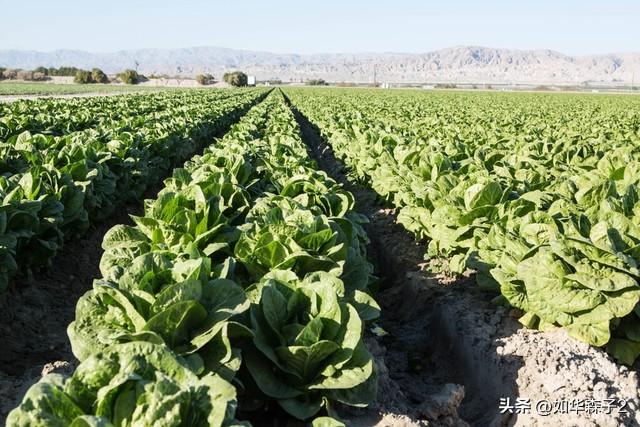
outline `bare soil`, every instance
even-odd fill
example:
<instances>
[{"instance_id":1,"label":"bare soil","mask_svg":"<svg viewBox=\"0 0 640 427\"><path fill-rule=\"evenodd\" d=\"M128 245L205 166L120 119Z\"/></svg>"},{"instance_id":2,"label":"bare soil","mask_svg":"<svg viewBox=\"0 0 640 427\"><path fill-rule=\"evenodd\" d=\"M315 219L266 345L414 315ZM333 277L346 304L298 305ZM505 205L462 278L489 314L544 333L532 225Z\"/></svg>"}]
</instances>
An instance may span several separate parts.
<instances>
[{"instance_id":1,"label":"bare soil","mask_svg":"<svg viewBox=\"0 0 640 427\"><path fill-rule=\"evenodd\" d=\"M476 286L472 271L458 278L432 273L441 261L424 261L426 247L396 222L395 211L385 206L374 192L349 180L348 171L335 157L330 147L320 136L317 128L293 108L304 139L318 166L356 195L357 210L369 218L370 224L366 227L371 243L369 251L382 279L376 298L382 307L382 316L378 324L387 335L369 334L367 344L375 358L380 378L378 400L368 408L355 410L343 408L341 416L351 426L523 426L640 426L637 365L631 369L618 364L603 351L572 339L561 330L544 333L524 328L517 321L518 313L490 303L494 296L483 292ZM509 398L512 406L517 398L530 399L530 413L500 413L500 398ZM541 414L548 403L562 406L562 401L583 401L583 406L546 415ZM604 399L617 399L608 415L602 407L597 414L587 412L588 401L609 402ZM623 400L626 408L617 410Z\"/></svg>"}]
</instances>

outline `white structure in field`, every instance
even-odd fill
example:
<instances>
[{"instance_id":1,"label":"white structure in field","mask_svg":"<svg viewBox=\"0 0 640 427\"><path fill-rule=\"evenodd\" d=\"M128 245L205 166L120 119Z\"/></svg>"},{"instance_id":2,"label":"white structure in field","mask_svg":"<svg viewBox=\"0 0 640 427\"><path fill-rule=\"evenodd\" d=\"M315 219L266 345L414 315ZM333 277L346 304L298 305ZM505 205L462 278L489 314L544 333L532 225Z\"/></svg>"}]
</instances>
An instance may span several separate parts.
<instances>
[{"instance_id":1,"label":"white structure in field","mask_svg":"<svg viewBox=\"0 0 640 427\"><path fill-rule=\"evenodd\" d=\"M247 85L250 86L255 86L256 84L256 77L254 76L248 76L247 79Z\"/></svg>"}]
</instances>

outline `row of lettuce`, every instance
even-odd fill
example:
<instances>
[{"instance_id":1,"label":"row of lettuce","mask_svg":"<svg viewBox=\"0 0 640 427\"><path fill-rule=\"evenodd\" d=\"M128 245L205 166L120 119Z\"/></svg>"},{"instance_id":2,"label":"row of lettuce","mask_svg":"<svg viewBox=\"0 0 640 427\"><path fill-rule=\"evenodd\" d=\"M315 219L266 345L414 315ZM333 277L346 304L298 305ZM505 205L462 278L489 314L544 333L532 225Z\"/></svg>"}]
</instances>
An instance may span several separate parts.
<instances>
[{"instance_id":1,"label":"row of lettuce","mask_svg":"<svg viewBox=\"0 0 640 427\"><path fill-rule=\"evenodd\" d=\"M469 94L377 93L369 91L310 91L292 90L287 92L294 104L316 124L355 178L370 185L379 195L398 208L398 221L420 238L429 239L427 256L448 258L450 270L458 274L470 268L476 271L477 282L484 288L500 294L495 301L523 310L522 324L544 330L562 326L572 337L605 349L623 363L632 364L640 354L640 198L638 194L640 175L640 101L632 97L520 94Z\"/></svg>"},{"instance_id":2,"label":"row of lettuce","mask_svg":"<svg viewBox=\"0 0 640 427\"><path fill-rule=\"evenodd\" d=\"M30 389L19 407L9 414L9 426L137 426L158 425L221 426L246 425L235 419L237 406L245 419L277 416L279 411L318 426L342 425L332 416L334 402L364 407L376 397L376 377L373 361L363 343L364 323L378 318L380 309L367 291L374 278L366 256L367 237L361 225L367 219L354 212L354 197L321 171L308 156L293 115L280 92L274 92L252 110L221 139L173 173L155 200L146 200L144 216L133 217L135 226L118 225L106 233L100 267L102 277L77 303L75 320L68 329L73 351L81 363L70 378L50 374Z\"/></svg>"},{"instance_id":3,"label":"row of lettuce","mask_svg":"<svg viewBox=\"0 0 640 427\"><path fill-rule=\"evenodd\" d=\"M61 101L28 102L28 106L53 105L45 121L55 118L64 124L66 115L60 115L60 109L73 118L75 109L84 104L100 106L111 113L101 117L97 126L54 135L50 127L31 124L27 127L35 131L49 130L50 134L29 132L23 128L0 143L0 293L4 292L18 274L29 274L34 270L48 266L65 241L85 232L92 222L105 219L126 202L139 199L148 187L170 172L171 168L191 156L217 133L225 130L266 93L261 91L235 92L185 92L155 94L148 98L129 96L72 101L65 109ZM29 117L28 110L22 112L22 117Z\"/></svg>"},{"instance_id":4,"label":"row of lettuce","mask_svg":"<svg viewBox=\"0 0 640 427\"><path fill-rule=\"evenodd\" d=\"M35 100L22 100L11 103L0 103L0 141L5 141L26 131L48 135L60 136L92 128L103 127L112 132L118 128L125 130L126 125L132 129L144 125L144 120L162 112L167 116L174 106L193 104L197 90L122 95L109 97L94 97L63 99L52 98ZM208 90L207 93L215 92L211 100L238 95L233 91L214 91Z\"/></svg>"}]
</instances>

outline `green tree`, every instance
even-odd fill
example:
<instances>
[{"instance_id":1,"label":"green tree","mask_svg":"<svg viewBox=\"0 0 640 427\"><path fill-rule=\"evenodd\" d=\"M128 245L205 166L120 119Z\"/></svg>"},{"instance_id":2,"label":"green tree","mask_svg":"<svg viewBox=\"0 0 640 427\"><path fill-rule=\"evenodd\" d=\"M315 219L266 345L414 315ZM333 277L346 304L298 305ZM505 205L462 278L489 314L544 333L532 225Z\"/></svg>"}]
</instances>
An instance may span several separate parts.
<instances>
[{"instance_id":1,"label":"green tree","mask_svg":"<svg viewBox=\"0 0 640 427\"><path fill-rule=\"evenodd\" d=\"M136 84L140 82L141 77L136 71L131 69L128 69L118 74L117 76L119 80L126 84Z\"/></svg>"},{"instance_id":2,"label":"green tree","mask_svg":"<svg viewBox=\"0 0 640 427\"><path fill-rule=\"evenodd\" d=\"M98 68L94 68L91 72L91 76L94 83L109 83L109 79L105 73L100 69Z\"/></svg>"},{"instance_id":3,"label":"green tree","mask_svg":"<svg viewBox=\"0 0 640 427\"><path fill-rule=\"evenodd\" d=\"M53 67L47 69L47 75L52 76L75 76L78 71L84 71L75 67L69 67L63 66L57 69Z\"/></svg>"},{"instance_id":4,"label":"green tree","mask_svg":"<svg viewBox=\"0 0 640 427\"><path fill-rule=\"evenodd\" d=\"M229 72L224 74L223 79L224 81L233 86L239 87L246 86L248 79L247 75L243 72L239 71L235 71L233 72Z\"/></svg>"},{"instance_id":5,"label":"green tree","mask_svg":"<svg viewBox=\"0 0 640 427\"><path fill-rule=\"evenodd\" d=\"M203 85L208 85L213 83L214 81L214 76L210 74L200 74L196 76L196 80L198 84Z\"/></svg>"},{"instance_id":6,"label":"green tree","mask_svg":"<svg viewBox=\"0 0 640 427\"><path fill-rule=\"evenodd\" d=\"M91 72L83 70L78 70L80 71L77 71L74 77L74 83L83 84L85 84L94 83Z\"/></svg>"}]
</instances>

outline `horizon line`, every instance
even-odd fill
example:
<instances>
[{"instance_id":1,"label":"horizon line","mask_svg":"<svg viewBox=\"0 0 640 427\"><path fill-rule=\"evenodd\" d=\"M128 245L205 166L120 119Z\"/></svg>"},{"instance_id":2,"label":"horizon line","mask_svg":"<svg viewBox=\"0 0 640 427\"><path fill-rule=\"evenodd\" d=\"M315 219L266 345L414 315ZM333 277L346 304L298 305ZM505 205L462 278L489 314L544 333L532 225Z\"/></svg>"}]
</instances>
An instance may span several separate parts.
<instances>
[{"instance_id":1,"label":"horizon line","mask_svg":"<svg viewBox=\"0 0 640 427\"><path fill-rule=\"evenodd\" d=\"M288 56L309 56L332 55L371 55L375 54L379 55L383 54L406 55L422 55L459 48L470 48L525 52L551 52L570 57L585 57L630 54L640 54L640 50L630 51L611 51L604 53L568 54L562 51L549 48L516 48L496 47L468 44L470 45L457 45L426 51L417 52L403 51L367 51L345 52L331 52L327 51L312 53L278 52L266 50L258 50L247 48L234 48L215 45L206 45L165 48L161 47L146 47L119 49L104 51L92 51L83 49L69 48L58 48L51 50L44 50L21 48L0 48L0 52L14 51L19 52L31 52L47 54L59 52L79 52L93 54L113 54L134 51L169 51L195 49L210 48L223 49L227 50Z\"/></svg>"}]
</instances>

